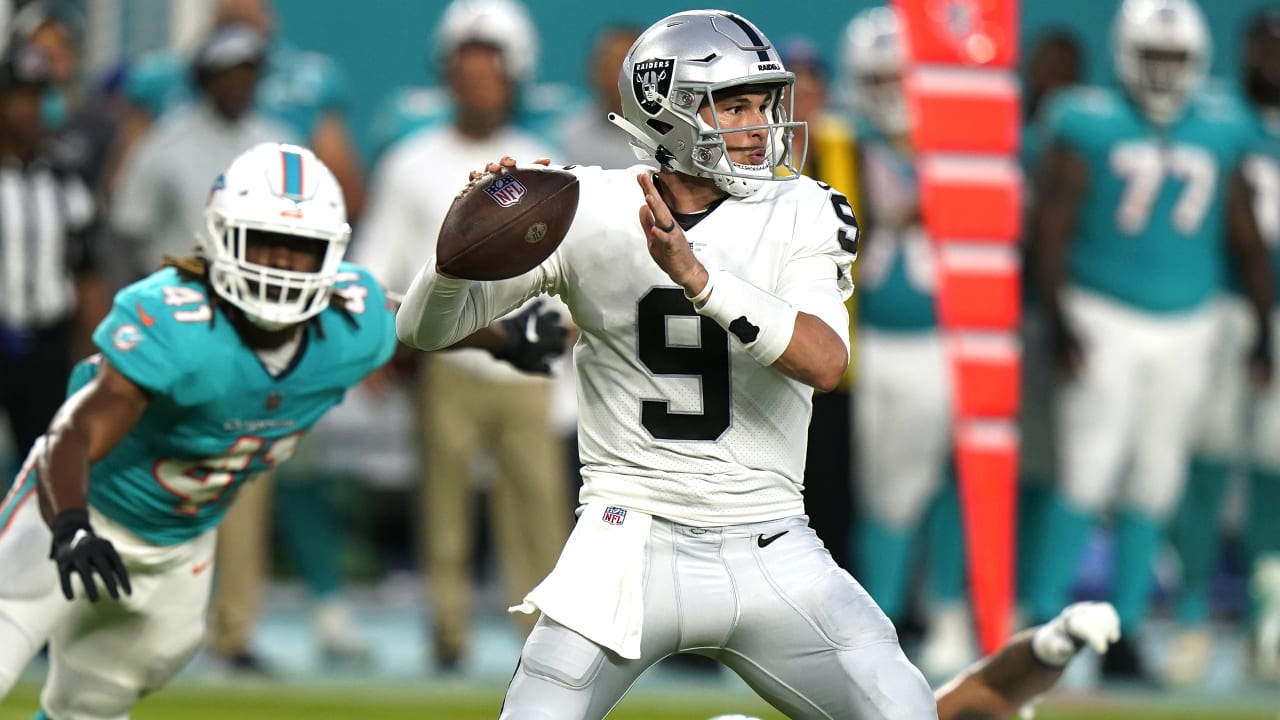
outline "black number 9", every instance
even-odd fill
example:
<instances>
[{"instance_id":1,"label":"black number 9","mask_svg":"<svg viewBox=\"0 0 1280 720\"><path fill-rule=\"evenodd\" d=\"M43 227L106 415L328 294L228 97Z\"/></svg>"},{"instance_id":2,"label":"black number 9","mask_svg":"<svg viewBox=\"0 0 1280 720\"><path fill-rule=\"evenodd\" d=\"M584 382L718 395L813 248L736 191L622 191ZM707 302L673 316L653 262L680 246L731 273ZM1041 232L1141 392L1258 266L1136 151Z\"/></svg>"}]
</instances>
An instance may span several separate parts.
<instances>
[{"instance_id":1,"label":"black number 9","mask_svg":"<svg viewBox=\"0 0 1280 720\"><path fill-rule=\"evenodd\" d=\"M653 288L639 301L637 309L637 342L639 359L654 376L697 377L700 381L702 413L671 412L669 400L641 400L641 423L655 439L711 441L717 440L731 425L731 382L729 372L729 348L727 332L712 320L698 315L681 288ZM667 334L668 317L691 317L699 321L699 346L673 346L668 343Z\"/></svg>"}]
</instances>

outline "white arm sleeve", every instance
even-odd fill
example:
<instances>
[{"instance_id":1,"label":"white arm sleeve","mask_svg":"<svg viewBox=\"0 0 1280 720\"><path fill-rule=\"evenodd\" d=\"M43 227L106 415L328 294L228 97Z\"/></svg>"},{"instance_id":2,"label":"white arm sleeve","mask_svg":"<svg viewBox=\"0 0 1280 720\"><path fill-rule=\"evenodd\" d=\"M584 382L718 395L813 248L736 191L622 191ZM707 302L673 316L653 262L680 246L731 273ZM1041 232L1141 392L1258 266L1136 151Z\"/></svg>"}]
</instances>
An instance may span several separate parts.
<instances>
[{"instance_id":1,"label":"white arm sleeve","mask_svg":"<svg viewBox=\"0 0 1280 720\"><path fill-rule=\"evenodd\" d=\"M448 347L486 326L538 294L555 291L558 257L554 255L537 268L517 277L501 281L479 282L441 276L435 271L436 261L434 254L413 280L396 317L397 335L404 344L425 350L436 350Z\"/></svg>"},{"instance_id":2,"label":"white arm sleeve","mask_svg":"<svg viewBox=\"0 0 1280 720\"><path fill-rule=\"evenodd\" d=\"M791 260L784 269L779 282L777 294L798 311L817 317L837 333L848 351L850 346L849 315L844 300L844 295L836 278L840 270L834 259L826 255L815 255Z\"/></svg>"}]
</instances>

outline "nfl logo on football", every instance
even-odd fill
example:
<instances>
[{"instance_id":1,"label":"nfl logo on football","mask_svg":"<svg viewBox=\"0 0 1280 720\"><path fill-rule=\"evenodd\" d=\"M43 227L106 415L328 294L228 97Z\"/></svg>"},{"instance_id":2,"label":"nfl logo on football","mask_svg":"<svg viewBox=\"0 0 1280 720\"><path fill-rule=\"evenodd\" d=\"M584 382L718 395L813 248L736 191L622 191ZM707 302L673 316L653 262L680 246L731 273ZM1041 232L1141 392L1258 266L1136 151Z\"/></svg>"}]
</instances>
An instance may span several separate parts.
<instances>
[{"instance_id":1,"label":"nfl logo on football","mask_svg":"<svg viewBox=\"0 0 1280 720\"><path fill-rule=\"evenodd\" d=\"M526 189L514 176L503 176L496 179L483 190L502 207L508 207L520 202L526 193Z\"/></svg>"},{"instance_id":2,"label":"nfl logo on football","mask_svg":"<svg viewBox=\"0 0 1280 720\"><path fill-rule=\"evenodd\" d=\"M605 509L602 518L605 522L614 525L620 525L624 522L626 514L626 510L620 507L610 506Z\"/></svg>"}]
</instances>

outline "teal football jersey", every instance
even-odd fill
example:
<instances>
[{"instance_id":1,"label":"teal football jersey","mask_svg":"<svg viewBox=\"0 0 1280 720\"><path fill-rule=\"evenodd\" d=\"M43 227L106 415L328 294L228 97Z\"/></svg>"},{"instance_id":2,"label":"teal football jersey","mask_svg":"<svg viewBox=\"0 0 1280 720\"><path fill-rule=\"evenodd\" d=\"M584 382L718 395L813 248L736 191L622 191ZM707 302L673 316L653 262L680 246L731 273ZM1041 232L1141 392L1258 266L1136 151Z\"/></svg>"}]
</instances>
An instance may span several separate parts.
<instances>
[{"instance_id":1,"label":"teal football jersey","mask_svg":"<svg viewBox=\"0 0 1280 720\"><path fill-rule=\"evenodd\" d=\"M243 344L222 310L212 307L204 284L185 280L168 267L118 292L111 311L93 335L102 359L150 394L149 404L139 422L111 452L90 469L89 497L92 507L151 543L176 545L217 526L245 479L291 458L302 435L354 385L389 359L395 347L394 314L378 284L361 267L343 264L336 292L346 299L348 312L329 307L308 325L295 363L277 376L270 375L255 353ZM86 385L98 371L95 360L80 362L72 376L69 394Z\"/></svg>"},{"instance_id":2,"label":"teal football jersey","mask_svg":"<svg viewBox=\"0 0 1280 720\"><path fill-rule=\"evenodd\" d=\"M266 65L266 72L258 86L255 101L258 110L293 129L300 137L311 138L317 124L326 113L343 109L346 101L346 80L339 68L327 57L316 53L304 52L278 41L271 48ZM172 52L155 52L144 56L130 70L126 85L126 94L132 102L142 108L154 118L192 98L195 92L189 81L188 61Z\"/></svg>"},{"instance_id":3,"label":"teal football jersey","mask_svg":"<svg viewBox=\"0 0 1280 720\"><path fill-rule=\"evenodd\" d=\"M863 198L863 214L866 236L858 259L857 310L860 323L882 331L919 332L936 328L936 295L934 248L920 221L918 183L911 156L895 147L866 121L859 121L856 126L860 158L859 169Z\"/></svg>"},{"instance_id":4,"label":"teal football jersey","mask_svg":"<svg viewBox=\"0 0 1280 720\"><path fill-rule=\"evenodd\" d=\"M1205 302L1222 286L1225 233L1224 192L1248 142L1247 122L1238 101L1226 93L1206 91L1198 94L1180 119L1162 131L1150 125L1135 106L1117 91L1099 88L1075 88L1055 96L1047 110L1045 127L1050 142L1061 143L1078 154L1089 166L1089 178L1070 251L1069 272L1072 283L1150 313L1184 312Z\"/></svg>"}]
</instances>

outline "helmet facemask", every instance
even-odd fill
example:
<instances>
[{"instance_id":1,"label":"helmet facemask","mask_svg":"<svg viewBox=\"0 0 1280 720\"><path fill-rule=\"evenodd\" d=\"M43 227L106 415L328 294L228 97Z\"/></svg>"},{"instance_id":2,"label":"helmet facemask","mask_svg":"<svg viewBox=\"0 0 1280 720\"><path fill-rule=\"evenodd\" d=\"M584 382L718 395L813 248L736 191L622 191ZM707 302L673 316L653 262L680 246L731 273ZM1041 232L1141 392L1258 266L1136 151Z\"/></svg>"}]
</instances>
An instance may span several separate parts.
<instances>
[{"instance_id":1,"label":"helmet facemask","mask_svg":"<svg viewBox=\"0 0 1280 720\"><path fill-rule=\"evenodd\" d=\"M205 224L197 238L199 250L209 264L209 281L215 293L242 311L258 327L274 331L304 322L328 307L350 234L341 190L330 170L309 150L298 146L263 143L239 155L214 182L205 211ZM281 246L292 252L279 256ZM291 264L293 268L278 268L278 264Z\"/></svg>"},{"instance_id":2,"label":"helmet facemask","mask_svg":"<svg viewBox=\"0 0 1280 720\"><path fill-rule=\"evenodd\" d=\"M1138 52L1136 92L1143 107L1155 118L1172 120L1180 113L1196 83L1195 71L1191 55L1188 51L1156 48L1140 48Z\"/></svg>"},{"instance_id":3,"label":"helmet facemask","mask_svg":"<svg viewBox=\"0 0 1280 720\"><path fill-rule=\"evenodd\" d=\"M690 162L695 175L713 178L720 189L736 196L745 196L754 193L764 182L777 179L780 167L793 177L801 173L791 161L795 130L805 123L788 121L791 114L791 83L785 85L767 86L741 85L724 88L719 91L707 88L698 106L710 108L710 125L699 111L695 113L699 135L690 154ZM755 93L761 91L768 93L767 123L728 128L721 127L716 109L717 94L722 100L744 93ZM763 162L755 164L737 162L732 159L732 153L736 148L726 141L726 136L764 131ZM807 150L807 146L801 149L801 168Z\"/></svg>"},{"instance_id":4,"label":"helmet facemask","mask_svg":"<svg viewBox=\"0 0 1280 720\"><path fill-rule=\"evenodd\" d=\"M327 236L258 226L246 222L231 223L215 211L207 214L207 233L217 242L205 243L206 252L210 254L210 281L215 292L242 311L252 323L266 330L275 331L304 322L324 310L330 303L339 265L345 253L349 233L345 231ZM281 268L249 260L256 249L262 248L267 255L282 243L296 253L308 252L314 255L313 270L304 271Z\"/></svg>"}]
</instances>

